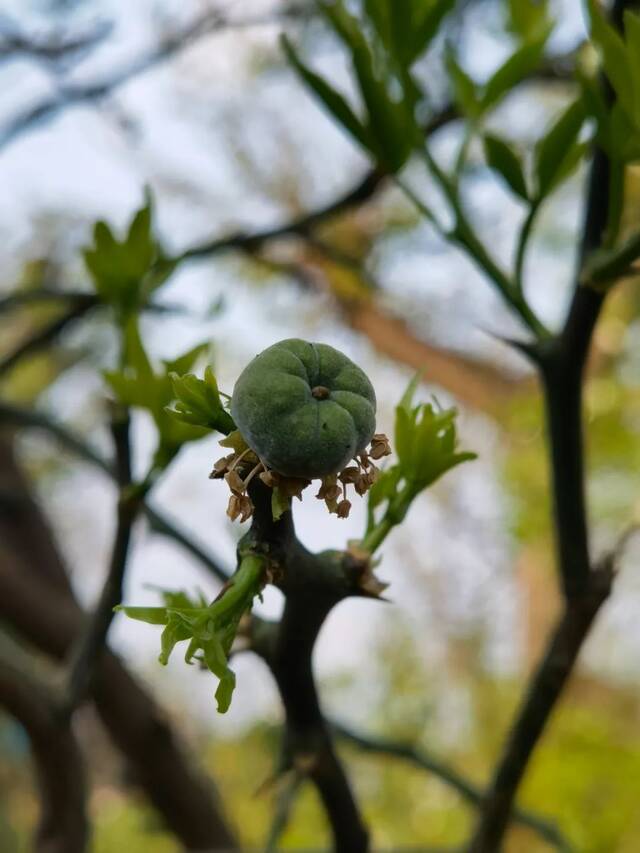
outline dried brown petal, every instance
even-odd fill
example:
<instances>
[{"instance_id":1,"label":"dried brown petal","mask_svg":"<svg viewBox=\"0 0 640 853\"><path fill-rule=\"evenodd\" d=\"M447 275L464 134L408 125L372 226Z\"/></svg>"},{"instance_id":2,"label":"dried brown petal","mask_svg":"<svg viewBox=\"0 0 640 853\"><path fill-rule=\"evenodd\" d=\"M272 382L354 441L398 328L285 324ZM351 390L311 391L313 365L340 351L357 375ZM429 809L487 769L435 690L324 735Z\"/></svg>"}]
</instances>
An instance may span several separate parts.
<instances>
[{"instance_id":1,"label":"dried brown petal","mask_svg":"<svg viewBox=\"0 0 640 853\"><path fill-rule=\"evenodd\" d=\"M362 592L369 597L380 598L382 597L382 593L388 588L389 584L382 581L370 570L364 572L359 582L359 586Z\"/></svg>"},{"instance_id":2,"label":"dried brown petal","mask_svg":"<svg viewBox=\"0 0 640 853\"><path fill-rule=\"evenodd\" d=\"M278 475L274 472L270 470L265 470L258 475L260 479L267 487L272 488L278 485L280 479Z\"/></svg>"},{"instance_id":3,"label":"dried brown petal","mask_svg":"<svg viewBox=\"0 0 640 853\"><path fill-rule=\"evenodd\" d=\"M246 495L239 498L240 510L240 521L243 522L250 518L253 513L254 507L252 502L250 498Z\"/></svg>"},{"instance_id":4,"label":"dried brown petal","mask_svg":"<svg viewBox=\"0 0 640 853\"><path fill-rule=\"evenodd\" d=\"M368 487L371 487L377 480L379 476L379 471L373 464L370 468L363 476L367 483Z\"/></svg>"},{"instance_id":5,"label":"dried brown petal","mask_svg":"<svg viewBox=\"0 0 640 853\"><path fill-rule=\"evenodd\" d=\"M233 493L239 495L245 491L245 484L244 482L236 470L232 470L226 474L224 478Z\"/></svg>"},{"instance_id":6,"label":"dried brown petal","mask_svg":"<svg viewBox=\"0 0 640 853\"><path fill-rule=\"evenodd\" d=\"M240 505L240 499L237 495L232 495L229 500L227 511L227 516L232 520L230 521L234 521L239 517L241 512Z\"/></svg>"},{"instance_id":7,"label":"dried brown petal","mask_svg":"<svg viewBox=\"0 0 640 853\"><path fill-rule=\"evenodd\" d=\"M341 471L339 475L340 481L344 483L354 483L360 476L360 469L356 466L349 466Z\"/></svg>"},{"instance_id":8,"label":"dried brown petal","mask_svg":"<svg viewBox=\"0 0 640 853\"><path fill-rule=\"evenodd\" d=\"M323 499L330 502L336 500L342 493L342 488L337 485L331 485L326 488L323 495Z\"/></svg>"},{"instance_id":9,"label":"dried brown petal","mask_svg":"<svg viewBox=\"0 0 640 853\"><path fill-rule=\"evenodd\" d=\"M358 457L359 462L364 469L368 468L370 463L368 455L366 451L362 451Z\"/></svg>"},{"instance_id":10,"label":"dried brown petal","mask_svg":"<svg viewBox=\"0 0 640 853\"><path fill-rule=\"evenodd\" d=\"M336 513L339 518L348 518L351 508L351 503L348 499L344 499L339 502L337 506Z\"/></svg>"},{"instance_id":11,"label":"dried brown petal","mask_svg":"<svg viewBox=\"0 0 640 853\"><path fill-rule=\"evenodd\" d=\"M296 497L302 500L302 491L310 485L311 481L305 479L289 477L283 477L278 485L283 494L289 497Z\"/></svg>"},{"instance_id":12,"label":"dried brown petal","mask_svg":"<svg viewBox=\"0 0 640 853\"><path fill-rule=\"evenodd\" d=\"M364 496L370 487L370 485L367 474L360 476L354 485L356 491L359 496Z\"/></svg>"}]
</instances>

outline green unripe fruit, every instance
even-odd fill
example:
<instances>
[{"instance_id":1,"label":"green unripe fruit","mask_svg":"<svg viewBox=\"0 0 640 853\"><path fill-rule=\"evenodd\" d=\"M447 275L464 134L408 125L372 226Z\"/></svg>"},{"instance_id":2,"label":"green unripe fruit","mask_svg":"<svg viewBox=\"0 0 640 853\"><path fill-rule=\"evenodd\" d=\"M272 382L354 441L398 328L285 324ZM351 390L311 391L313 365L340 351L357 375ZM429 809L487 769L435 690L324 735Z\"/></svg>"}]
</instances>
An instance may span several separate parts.
<instances>
[{"instance_id":1,"label":"green unripe fruit","mask_svg":"<svg viewBox=\"0 0 640 853\"><path fill-rule=\"evenodd\" d=\"M271 469L285 476L313 479L336 473L343 469L354 456L365 449L375 432L376 399L374 389L364 372L344 355L330 346L296 339L288 339L273 345L254 358L244 370L235 384L231 402L231 412L237 426L249 446Z\"/></svg>"}]
</instances>

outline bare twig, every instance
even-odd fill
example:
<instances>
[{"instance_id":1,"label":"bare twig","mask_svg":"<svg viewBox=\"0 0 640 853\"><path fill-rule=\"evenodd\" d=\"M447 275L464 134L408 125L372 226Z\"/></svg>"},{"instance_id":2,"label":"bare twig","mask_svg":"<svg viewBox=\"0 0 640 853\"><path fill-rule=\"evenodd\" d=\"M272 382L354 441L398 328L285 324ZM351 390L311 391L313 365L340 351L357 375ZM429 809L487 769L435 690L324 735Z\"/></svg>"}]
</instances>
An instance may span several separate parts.
<instances>
[{"instance_id":1,"label":"bare twig","mask_svg":"<svg viewBox=\"0 0 640 853\"><path fill-rule=\"evenodd\" d=\"M276 853L278 841L286 829L290 819L292 809L301 786L304 780L304 776L299 770L290 770L291 778L283 779L279 783L284 787L278 792L276 806L273 819L265 846L265 853Z\"/></svg>"},{"instance_id":2,"label":"bare twig","mask_svg":"<svg viewBox=\"0 0 640 853\"><path fill-rule=\"evenodd\" d=\"M129 416L127 411L117 411L112 423L112 430L116 452L116 476L120 491L117 509L117 526L109 570L97 605L72 653L69 679L63 700L65 713L71 713L82 700L91 680L97 657L104 648L108 632L114 617L114 607L122 602L124 580L127 564L132 528L140 508L140 496L131 491L131 453L129 435Z\"/></svg>"},{"instance_id":3,"label":"bare twig","mask_svg":"<svg viewBox=\"0 0 640 853\"><path fill-rule=\"evenodd\" d=\"M410 763L432 774L457 792L464 800L475 806L481 805L484 795L483 790L471 782L463 775L447 764L429 754L423 749L419 749L407 743L362 733L335 721L330 721L330 725L336 736L363 751L393 757ZM513 809L512 820L530 829L561 851L570 851L571 847L558 828L551 822L531 812L517 807Z\"/></svg>"},{"instance_id":4,"label":"bare twig","mask_svg":"<svg viewBox=\"0 0 640 853\"><path fill-rule=\"evenodd\" d=\"M86 315L89 310L97 304L95 298L88 296L82 300L76 299L74 305L64 314L47 323L24 342L16 346L14 350L4 357L0 362L0 377L10 371L20 360L45 348L75 321Z\"/></svg>"},{"instance_id":5,"label":"bare twig","mask_svg":"<svg viewBox=\"0 0 640 853\"><path fill-rule=\"evenodd\" d=\"M84 764L79 747L70 727L58 718L54 700L45 687L4 659L0 663L0 705L23 726L29 737L40 793L40 815L34 848L37 853L84 853L88 838L88 824L86 808L86 790Z\"/></svg>"},{"instance_id":6,"label":"bare twig","mask_svg":"<svg viewBox=\"0 0 640 853\"><path fill-rule=\"evenodd\" d=\"M112 26L105 22L96 26L90 32L72 37L61 37L58 33L45 39L34 37L28 37L19 32L11 21L3 16L0 19L0 62L18 57L27 57L46 63L54 68L61 64L68 66L70 62L75 62L81 59L111 32Z\"/></svg>"},{"instance_id":7,"label":"bare twig","mask_svg":"<svg viewBox=\"0 0 640 853\"><path fill-rule=\"evenodd\" d=\"M14 427L40 430L48 434L76 456L96 467L112 479L116 477L114 467L88 444L59 422L38 411L0 401L0 423ZM141 511L147 518L152 529L178 543L220 581L225 582L230 576L229 570L222 565L189 533L183 530L147 499L143 501Z\"/></svg>"},{"instance_id":8,"label":"bare twig","mask_svg":"<svg viewBox=\"0 0 640 853\"><path fill-rule=\"evenodd\" d=\"M279 18L300 16L303 12L303 7L293 5L276 15L259 16L244 20L229 18L215 10L207 11L181 31L166 38L152 51L121 68L102 81L85 85L60 85L54 96L19 116L0 133L0 150L36 126L55 117L60 112L74 105L96 102L113 94L118 88L169 60L206 35L231 29L259 26L272 23Z\"/></svg>"}]
</instances>

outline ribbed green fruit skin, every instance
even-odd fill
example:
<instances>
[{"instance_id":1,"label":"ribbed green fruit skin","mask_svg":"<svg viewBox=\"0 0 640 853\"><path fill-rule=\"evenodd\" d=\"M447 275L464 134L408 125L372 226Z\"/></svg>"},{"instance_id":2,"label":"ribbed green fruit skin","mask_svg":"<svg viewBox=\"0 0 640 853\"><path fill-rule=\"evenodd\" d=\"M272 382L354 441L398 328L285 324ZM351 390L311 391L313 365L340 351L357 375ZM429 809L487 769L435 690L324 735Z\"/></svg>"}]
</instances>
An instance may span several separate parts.
<instances>
[{"instance_id":1,"label":"ribbed green fruit skin","mask_svg":"<svg viewBox=\"0 0 640 853\"><path fill-rule=\"evenodd\" d=\"M364 372L343 354L329 345L292 338L278 342L257 355L242 372L234 387L231 404L231 412L236 424L248 445L270 468L282 475L310 479L319 478L341 471L354 456L368 445L375 431L376 399L374 389ZM327 399L316 399L311 391L319 386L328 389Z\"/></svg>"}]
</instances>

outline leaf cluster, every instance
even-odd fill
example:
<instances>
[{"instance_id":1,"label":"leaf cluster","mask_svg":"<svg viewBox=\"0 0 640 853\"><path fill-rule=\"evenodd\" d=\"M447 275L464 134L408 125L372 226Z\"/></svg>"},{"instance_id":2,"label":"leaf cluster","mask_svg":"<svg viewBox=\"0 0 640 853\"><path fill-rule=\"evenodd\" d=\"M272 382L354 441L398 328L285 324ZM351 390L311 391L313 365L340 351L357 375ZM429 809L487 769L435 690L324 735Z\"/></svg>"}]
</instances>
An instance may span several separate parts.
<instances>
[{"instance_id":1,"label":"leaf cluster","mask_svg":"<svg viewBox=\"0 0 640 853\"><path fill-rule=\"evenodd\" d=\"M453 0L362 0L360 17L352 14L341 0L333 2L320 2L317 7L349 53L363 109L357 110L328 82L304 64L289 41L284 39L284 49L292 65L303 81L329 112L386 171L397 172L406 162L422 137L417 119L418 107L424 102L424 95L413 71L413 66L426 53L438 32L442 22L454 6Z\"/></svg>"},{"instance_id":2,"label":"leaf cluster","mask_svg":"<svg viewBox=\"0 0 640 853\"><path fill-rule=\"evenodd\" d=\"M624 30L622 35L607 21L596 0L588 0L588 6L591 29L590 35L601 57L602 69L616 97L610 106L604 87L597 77L583 73L582 78L583 87L590 111L597 123L597 140L612 160L624 163L634 163L640 161L640 15L627 10L624 16Z\"/></svg>"},{"instance_id":3,"label":"leaf cluster","mask_svg":"<svg viewBox=\"0 0 640 853\"><path fill-rule=\"evenodd\" d=\"M215 695L218 711L225 714L230 705L236 682L235 673L229 668L229 655L243 615L251 609L254 597L260 594L263 584L263 559L250 556L243 560L236 574L215 601L208 605L201 593L197 598L191 598L183 591L161 591L165 606L157 607L119 606L116 610L135 620L165 627L161 636L160 663L166 666L175 647L179 642L188 641L185 657L186 664L197 662L204 666L218 678L219 682Z\"/></svg>"},{"instance_id":4,"label":"leaf cluster","mask_svg":"<svg viewBox=\"0 0 640 853\"><path fill-rule=\"evenodd\" d=\"M235 424L231 416L223 406L215 375L211 366L206 366L203 380L190 373L181 376L179 369L169 373L176 402L174 407L166 410L173 418L182 423L210 430L218 431L227 435L235 430Z\"/></svg>"},{"instance_id":5,"label":"leaf cluster","mask_svg":"<svg viewBox=\"0 0 640 853\"><path fill-rule=\"evenodd\" d=\"M154 461L155 466L161 469L165 467L184 443L202 438L209 433L210 427L176 418L168 406L176 399L175 380L177 375L188 371L208 350L208 343L199 344L175 359L162 361L162 370L156 371L147 354L141 339L136 318L131 316L124 327L123 366L118 370L105 371L104 376L119 402L124 405L143 409L151 414L158 432L158 444ZM210 395L216 387L214 378L213 385L209 384ZM218 395L217 402L222 411L222 405Z\"/></svg>"},{"instance_id":6,"label":"leaf cluster","mask_svg":"<svg viewBox=\"0 0 640 853\"><path fill-rule=\"evenodd\" d=\"M376 536L376 530L381 526L395 525L402 522L413 500L448 471L462 463L476 458L476 454L458 450L456 419L457 413L455 409L442 409L435 403L414 403L414 398L420 378L417 374L407 388L396 409L394 440L397 462L383 471L369 493L367 530L365 539ZM384 506L384 512L381 519L375 520L379 506Z\"/></svg>"},{"instance_id":7,"label":"leaf cluster","mask_svg":"<svg viewBox=\"0 0 640 853\"><path fill-rule=\"evenodd\" d=\"M152 203L150 195L147 191L144 205L133 217L123 239L119 240L105 221L98 221L94 226L92 246L84 250L84 259L97 294L104 303L112 306L120 318L126 318L146 305L152 293L163 284L174 271L176 263L165 256L160 245L153 234L152 221Z\"/></svg>"}]
</instances>

